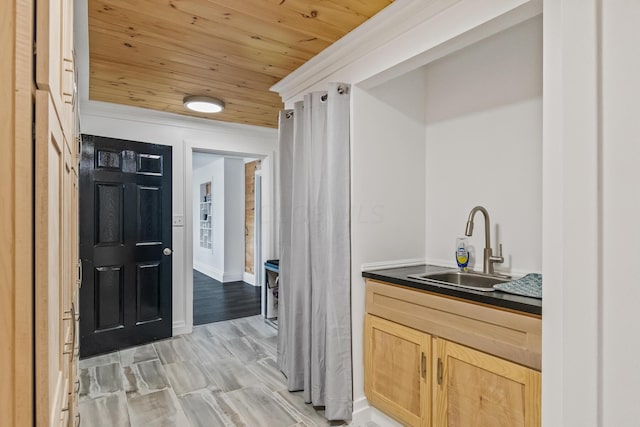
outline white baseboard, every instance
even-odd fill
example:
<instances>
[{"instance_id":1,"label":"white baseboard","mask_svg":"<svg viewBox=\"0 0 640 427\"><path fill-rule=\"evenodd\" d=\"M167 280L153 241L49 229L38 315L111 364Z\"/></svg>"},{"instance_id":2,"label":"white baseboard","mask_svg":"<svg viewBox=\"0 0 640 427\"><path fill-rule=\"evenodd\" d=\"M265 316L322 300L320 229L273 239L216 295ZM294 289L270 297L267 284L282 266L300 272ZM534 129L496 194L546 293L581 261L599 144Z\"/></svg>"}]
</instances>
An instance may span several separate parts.
<instances>
[{"instance_id":1,"label":"white baseboard","mask_svg":"<svg viewBox=\"0 0 640 427\"><path fill-rule=\"evenodd\" d=\"M229 282L243 281L244 273L242 272L224 272L223 274L223 278L222 283Z\"/></svg>"},{"instance_id":2,"label":"white baseboard","mask_svg":"<svg viewBox=\"0 0 640 427\"><path fill-rule=\"evenodd\" d=\"M361 271L365 271L385 269L390 268L396 268L412 266L421 265L426 263L425 259L421 258L415 258L413 259L406 259L386 261L363 263L361 266Z\"/></svg>"},{"instance_id":3,"label":"white baseboard","mask_svg":"<svg viewBox=\"0 0 640 427\"><path fill-rule=\"evenodd\" d=\"M370 420L376 424L381 427L403 427L403 425L394 420L383 413L376 408L370 407L370 412L371 416Z\"/></svg>"},{"instance_id":4,"label":"white baseboard","mask_svg":"<svg viewBox=\"0 0 640 427\"><path fill-rule=\"evenodd\" d=\"M222 283L239 281L243 281L243 272L223 272L214 268L211 266L199 263L194 260L193 264L193 268L198 271Z\"/></svg>"},{"instance_id":5,"label":"white baseboard","mask_svg":"<svg viewBox=\"0 0 640 427\"><path fill-rule=\"evenodd\" d=\"M180 320L182 321L174 321L172 325L172 334L173 336L185 334L188 334L192 332L192 328L187 326L185 320Z\"/></svg>"},{"instance_id":6,"label":"white baseboard","mask_svg":"<svg viewBox=\"0 0 640 427\"><path fill-rule=\"evenodd\" d=\"M353 410L352 419L351 423L355 425L363 424L363 425L370 421L371 421L371 408L369 405L368 400L364 397L358 399L353 401Z\"/></svg>"},{"instance_id":7,"label":"white baseboard","mask_svg":"<svg viewBox=\"0 0 640 427\"><path fill-rule=\"evenodd\" d=\"M369 405L368 400L364 397L354 401L353 406L353 412L351 424L356 425L365 425L370 421L375 423L380 427L402 427L402 424L390 418L375 408Z\"/></svg>"},{"instance_id":8,"label":"white baseboard","mask_svg":"<svg viewBox=\"0 0 640 427\"><path fill-rule=\"evenodd\" d=\"M193 268L201 273L206 275L212 278L217 281L224 282L224 273L210 266L203 264L198 263L194 260L193 264Z\"/></svg>"},{"instance_id":9,"label":"white baseboard","mask_svg":"<svg viewBox=\"0 0 640 427\"><path fill-rule=\"evenodd\" d=\"M256 283L255 276L255 275L250 273L244 272L243 275L243 279L242 279L244 282L249 284L253 286L260 286Z\"/></svg>"}]
</instances>

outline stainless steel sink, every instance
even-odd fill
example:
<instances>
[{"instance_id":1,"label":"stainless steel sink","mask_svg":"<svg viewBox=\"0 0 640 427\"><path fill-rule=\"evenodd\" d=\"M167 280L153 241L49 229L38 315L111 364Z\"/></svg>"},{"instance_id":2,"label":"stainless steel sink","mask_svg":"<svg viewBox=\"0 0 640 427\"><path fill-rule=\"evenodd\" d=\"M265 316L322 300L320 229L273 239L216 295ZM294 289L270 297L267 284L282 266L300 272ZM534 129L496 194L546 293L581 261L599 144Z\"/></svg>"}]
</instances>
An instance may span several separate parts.
<instances>
[{"instance_id":1,"label":"stainless steel sink","mask_svg":"<svg viewBox=\"0 0 640 427\"><path fill-rule=\"evenodd\" d=\"M465 273L457 271L434 272L433 273L418 275L410 275L407 277L424 281L476 290L489 292L494 290L493 285L510 281L510 278L506 277L499 277L477 273Z\"/></svg>"}]
</instances>

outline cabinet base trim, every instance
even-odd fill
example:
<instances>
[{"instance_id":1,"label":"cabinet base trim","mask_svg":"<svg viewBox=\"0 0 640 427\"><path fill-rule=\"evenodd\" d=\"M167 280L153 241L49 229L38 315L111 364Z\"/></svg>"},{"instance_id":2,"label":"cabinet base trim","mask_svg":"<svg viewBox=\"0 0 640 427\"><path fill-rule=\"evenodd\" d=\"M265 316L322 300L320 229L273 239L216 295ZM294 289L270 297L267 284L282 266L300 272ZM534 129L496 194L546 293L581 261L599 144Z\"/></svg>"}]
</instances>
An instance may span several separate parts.
<instances>
[{"instance_id":1,"label":"cabinet base trim","mask_svg":"<svg viewBox=\"0 0 640 427\"><path fill-rule=\"evenodd\" d=\"M364 425L369 422L372 422L376 424L380 427L402 427L402 424L400 424L377 409L371 406L365 396L354 401L353 406L354 409L351 424L356 425Z\"/></svg>"}]
</instances>

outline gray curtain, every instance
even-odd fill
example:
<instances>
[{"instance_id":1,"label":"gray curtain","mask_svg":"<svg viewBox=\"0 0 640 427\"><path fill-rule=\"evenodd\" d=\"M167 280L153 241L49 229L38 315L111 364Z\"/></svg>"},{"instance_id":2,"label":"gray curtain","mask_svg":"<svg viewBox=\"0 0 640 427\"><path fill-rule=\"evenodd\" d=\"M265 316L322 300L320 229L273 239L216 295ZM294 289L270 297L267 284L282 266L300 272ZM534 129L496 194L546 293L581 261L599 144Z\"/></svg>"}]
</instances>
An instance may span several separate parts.
<instances>
[{"instance_id":1,"label":"gray curtain","mask_svg":"<svg viewBox=\"0 0 640 427\"><path fill-rule=\"evenodd\" d=\"M316 406L325 406L325 415L330 420L351 420L352 410L351 312L350 287L350 222L349 85L333 83L327 92L315 92L307 95L290 110L281 111L279 121L280 212L280 259L278 341L278 364L288 381L289 391L302 390L305 401Z\"/></svg>"}]
</instances>

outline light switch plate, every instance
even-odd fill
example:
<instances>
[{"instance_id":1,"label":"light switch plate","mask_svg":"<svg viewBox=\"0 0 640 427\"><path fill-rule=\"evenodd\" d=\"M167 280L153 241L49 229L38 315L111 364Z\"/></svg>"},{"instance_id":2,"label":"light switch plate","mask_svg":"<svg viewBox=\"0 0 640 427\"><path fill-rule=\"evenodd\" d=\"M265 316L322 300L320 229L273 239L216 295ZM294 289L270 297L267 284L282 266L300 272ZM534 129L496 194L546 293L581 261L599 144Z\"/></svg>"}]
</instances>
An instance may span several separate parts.
<instances>
[{"instance_id":1,"label":"light switch plate","mask_svg":"<svg viewBox=\"0 0 640 427\"><path fill-rule=\"evenodd\" d=\"M184 225L184 216L182 215L174 215L172 221L172 225L178 227L183 227Z\"/></svg>"}]
</instances>

